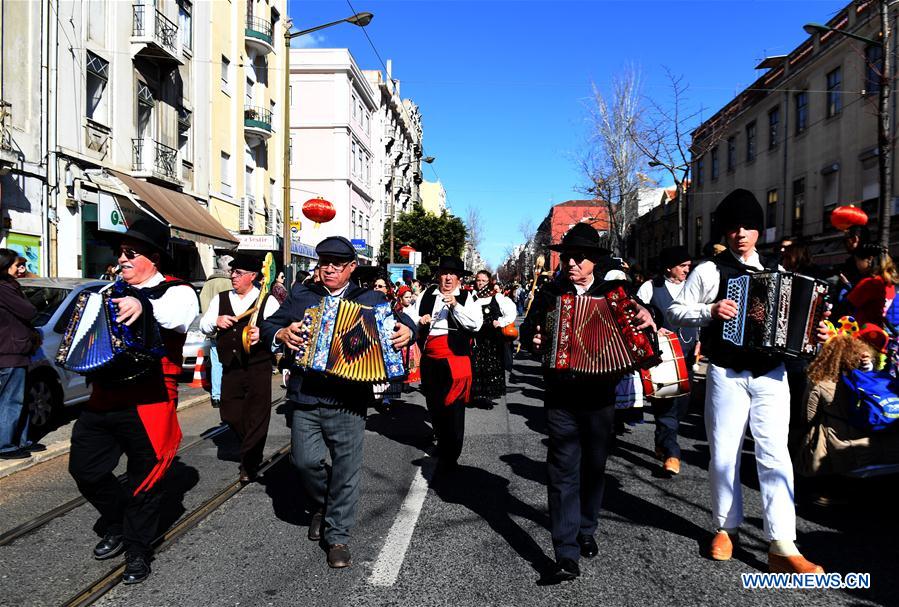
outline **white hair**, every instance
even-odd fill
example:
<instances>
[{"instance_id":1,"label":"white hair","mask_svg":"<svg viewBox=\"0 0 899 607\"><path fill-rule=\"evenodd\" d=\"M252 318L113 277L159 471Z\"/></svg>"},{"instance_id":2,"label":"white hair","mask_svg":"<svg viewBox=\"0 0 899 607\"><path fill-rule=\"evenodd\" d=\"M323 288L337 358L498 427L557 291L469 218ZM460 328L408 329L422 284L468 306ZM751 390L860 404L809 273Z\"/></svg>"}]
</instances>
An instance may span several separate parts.
<instances>
[{"instance_id":1,"label":"white hair","mask_svg":"<svg viewBox=\"0 0 899 607\"><path fill-rule=\"evenodd\" d=\"M230 270L230 264L234 258L230 255L225 254L219 257L217 261L217 269L222 271L226 271Z\"/></svg>"}]
</instances>

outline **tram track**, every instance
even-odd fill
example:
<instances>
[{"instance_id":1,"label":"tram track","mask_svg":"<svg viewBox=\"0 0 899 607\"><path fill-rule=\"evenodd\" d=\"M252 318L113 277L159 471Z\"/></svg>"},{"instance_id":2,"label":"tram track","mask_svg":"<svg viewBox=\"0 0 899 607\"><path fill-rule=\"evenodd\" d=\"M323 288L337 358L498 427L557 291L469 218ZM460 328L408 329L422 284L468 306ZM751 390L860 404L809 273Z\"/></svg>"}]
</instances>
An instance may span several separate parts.
<instances>
[{"instance_id":1,"label":"tram track","mask_svg":"<svg viewBox=\"0 0 899 607\"><path fill-rule=\"evenodd\" d=\"M164 551L243 489L247 485L235 480L181 519L172 527L157 538L154 542L154 553L158 554ZM90 605L109 592L119 584L126 565L121 562L64 603L64 607L78 607ZM290 443L288 442L265 460L260 467L259 473L261 476L290 453Z\"/></svg>"},{"instance_id":2,"label":"tram track","mask_svg":"<svg viewBox=\"0 0 899 607\"><path fill-rule=\"evenodd\" d=\"M86 503L86 499L80 495L0 534L0 547L6 546L27 535L41 528L52 521L65 515ZM231 428L224 423L202 433L195 439L181 446L176 455L180 456L207 441L225 433ZM281 397L272 403L272 410L283 403L285 399ZM123 485L127 479L127 475L123 473L116 478Z\"/></svg>"}]
</instances>

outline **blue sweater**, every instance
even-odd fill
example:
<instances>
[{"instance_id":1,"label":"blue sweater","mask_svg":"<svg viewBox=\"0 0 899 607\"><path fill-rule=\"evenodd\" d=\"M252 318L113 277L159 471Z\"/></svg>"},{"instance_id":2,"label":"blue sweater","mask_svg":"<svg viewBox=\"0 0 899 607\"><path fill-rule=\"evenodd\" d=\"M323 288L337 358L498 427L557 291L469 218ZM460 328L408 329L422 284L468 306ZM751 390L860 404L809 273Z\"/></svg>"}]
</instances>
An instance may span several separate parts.
<instances>
[{"instance_id":1,"label":"blue sweater","mask_svg":"<svg viewBox=\"0 0 899 607\"><path fill-rule=\"evenodd\" d=\"M289 379L287 395L288 400L305 405L321 405L341 407L366 407L374 401L372 385L368 383L352 382L314 372L309 372L293 367ZM276 332L294 322L302 320L307 309L318 305L329 293L323 286L316 284L311 285L295 284L292 289L288 298L272 316L259 323L261 343L272 343ZM370 306L386 302L386 297L382 293L360 287L352 280L341 298ZM405 314L399 314L398 321L412 329L414 342L416 332L415 323ZM293 356L293 351L286 350L286 356Z\"/></svg>"}]
</instances>

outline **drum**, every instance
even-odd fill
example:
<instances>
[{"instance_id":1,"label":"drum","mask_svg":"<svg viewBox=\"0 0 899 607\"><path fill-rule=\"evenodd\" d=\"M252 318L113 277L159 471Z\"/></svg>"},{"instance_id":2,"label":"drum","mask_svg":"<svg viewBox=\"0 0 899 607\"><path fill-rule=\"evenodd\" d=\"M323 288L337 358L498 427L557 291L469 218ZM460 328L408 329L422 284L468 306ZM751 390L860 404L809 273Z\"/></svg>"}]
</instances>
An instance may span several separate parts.
<instances>
[{"instance_id":1,"label":"drum","mask_svg":"<svg viewBox=\"0 0 899 607\"><path fill-rule=\"evenodd\" d=\"M658 339L661 352L662 362L652 368L640 371L645 397L651 399L666 399L675 398L689 394L691 387L687 364L677 335L673 333L658 334Z\"/></svg>"}]
</instances>

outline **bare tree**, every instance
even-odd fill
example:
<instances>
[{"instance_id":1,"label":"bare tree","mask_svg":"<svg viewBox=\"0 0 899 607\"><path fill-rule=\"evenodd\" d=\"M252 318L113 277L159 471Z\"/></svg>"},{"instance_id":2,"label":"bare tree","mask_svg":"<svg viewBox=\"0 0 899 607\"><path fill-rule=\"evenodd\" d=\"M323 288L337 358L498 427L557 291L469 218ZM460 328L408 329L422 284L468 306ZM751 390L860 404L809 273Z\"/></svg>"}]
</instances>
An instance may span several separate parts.
<instances>
[{"instance_id":1,"label":"bare tree","mask_svg":"<svg viewBox=\"0 0 899 607\"><path fill-rule=\"evenodd\" d=\"M471 205L468 209L465 221L465 225L467 231L465 252L467 259L464 260L466 266L475 271L480 268L472 268L475 263L479 255L479 247L483 239L483 220L479 208Z\"/></svg>"}]
</instances>

